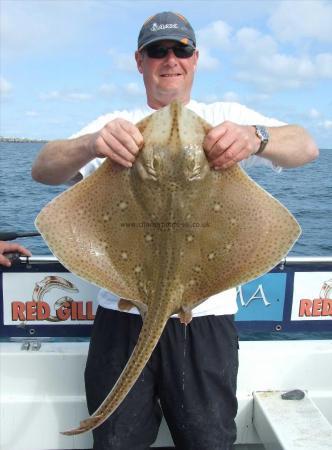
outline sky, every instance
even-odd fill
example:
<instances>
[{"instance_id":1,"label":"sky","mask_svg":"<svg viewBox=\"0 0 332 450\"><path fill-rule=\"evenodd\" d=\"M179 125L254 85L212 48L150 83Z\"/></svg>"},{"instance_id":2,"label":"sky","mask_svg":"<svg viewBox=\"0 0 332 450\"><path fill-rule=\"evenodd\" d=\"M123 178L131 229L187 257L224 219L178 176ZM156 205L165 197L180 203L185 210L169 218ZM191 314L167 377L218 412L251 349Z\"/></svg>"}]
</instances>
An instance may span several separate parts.
<instances>
[{"instance_id":1,"label":"sky","mask_svg":"<svg viewBox=\"0 0 332 450\"><path fill-rule=\"evenodd\" d=\"M332 0L293 0L171 1L51 0L0 0L0 15L1 21L0 50L1 136L50 139L67 138L101 115L117 110L129 109L145 104L145 91L141 76L137 71L134 59L139 29L148 17L158 12L170 10L184 14L195 29L200 56L192 96L196 100L205 102L226 101L239 102L265 115L290 123L297 123L307 128L321 148L332 148Z\"/></svg>"}]
</instances>

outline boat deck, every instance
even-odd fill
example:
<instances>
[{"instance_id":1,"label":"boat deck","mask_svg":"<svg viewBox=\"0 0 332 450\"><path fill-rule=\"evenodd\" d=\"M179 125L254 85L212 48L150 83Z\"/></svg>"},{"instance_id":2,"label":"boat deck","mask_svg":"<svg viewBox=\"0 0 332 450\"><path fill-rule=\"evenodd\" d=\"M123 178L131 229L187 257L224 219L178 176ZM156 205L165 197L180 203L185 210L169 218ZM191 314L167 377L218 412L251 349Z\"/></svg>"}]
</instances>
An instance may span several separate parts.
<instances>
[{"instance_id":1,"label":"boat deck","mask_svg":"<svg viewBox=\"0 0 332 450\"><path fill-rule=\"evenodd\" d=\"M92 447L91 433L70 437L60 435L59 431L75 425L87 415L84 390L83 375L87 352L88 342L44 342L38 350L32 344L28 350L23 350L21 342L0 342L0 404L1 428L0 449L7 450L87 449ZM238 429L237 450L251 450L262 449L262 442L254 423L254 391L287 391L301 388L322 413L332 430L332 391L331 378L332 340L301 341L240 341L240 366L238 380L238 394L239 408L236 421ZM164 421L154 447L172 447L172 440ZM313 445L310 449L320 450L319 446Z\"/></svg>"}]
</instances>

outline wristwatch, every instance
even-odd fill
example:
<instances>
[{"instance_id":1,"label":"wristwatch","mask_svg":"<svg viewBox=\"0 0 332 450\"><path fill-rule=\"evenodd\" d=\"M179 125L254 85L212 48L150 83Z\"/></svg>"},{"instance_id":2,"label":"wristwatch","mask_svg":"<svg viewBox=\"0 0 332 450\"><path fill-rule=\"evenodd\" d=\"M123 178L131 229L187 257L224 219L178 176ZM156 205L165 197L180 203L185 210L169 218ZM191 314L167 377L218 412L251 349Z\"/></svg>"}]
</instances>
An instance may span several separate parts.
<instances>
[{"instance_id":1,"label":"wristwatch","mask_svg":"<svg viewBox=\"0 0 332 450\"><path fill-rule=\"evenodd\" d=\"M261 141L260 147L259 148L255 154L256 155L261 154L265 148L269 140L269 133L267 127L259 125L254 125L256 134L257 136Z\"/></svg>"}]
</instances>

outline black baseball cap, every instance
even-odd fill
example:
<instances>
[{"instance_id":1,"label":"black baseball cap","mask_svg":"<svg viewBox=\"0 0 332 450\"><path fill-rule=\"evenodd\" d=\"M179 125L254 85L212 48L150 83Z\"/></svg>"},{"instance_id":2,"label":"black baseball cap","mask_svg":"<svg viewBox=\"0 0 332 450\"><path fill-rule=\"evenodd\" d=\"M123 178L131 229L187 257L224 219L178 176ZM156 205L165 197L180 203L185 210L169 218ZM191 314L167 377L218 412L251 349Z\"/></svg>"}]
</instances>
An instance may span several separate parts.
<instances>
[{"instance_id":1,"label":"black baseball cap","mask_svg":"<svg viewBox=\"0 0 332 450\"><path fill-rule=\"evenodd\" d=\"M151 43L163 40L170 40L179 42L185 45L189 45L196 49L196 40L194 30L186 18L178 13L170 12L162 12L148 18L141 28L138 38L138 49L139 51Z\"/></svg>"}]
</instances>

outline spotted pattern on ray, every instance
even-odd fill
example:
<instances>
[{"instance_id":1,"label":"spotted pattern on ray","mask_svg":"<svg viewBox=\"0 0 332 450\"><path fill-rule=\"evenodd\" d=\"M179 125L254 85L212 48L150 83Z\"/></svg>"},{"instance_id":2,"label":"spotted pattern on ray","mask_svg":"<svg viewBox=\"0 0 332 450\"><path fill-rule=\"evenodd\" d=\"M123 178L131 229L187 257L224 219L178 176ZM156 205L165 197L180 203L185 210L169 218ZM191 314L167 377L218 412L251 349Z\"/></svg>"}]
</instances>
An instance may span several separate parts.
<instances>
[{"instance_id":1,"label":"spotted pattern on ray","mask_svg":"<svg viewBox=\"0 0 332 450\"><path fill-rule=\"evenodd\" d=\"M176 312L184 323L190 322L192 309L211 295L248 281L268 271L284 257L294 243L300 232L298 224L286 208L249 178L238 165L224 171L211 171L201 144L211 126L179 103L175 102L143 120L137 125L144 137L144 146L132 168L119 170L108 160L93 174L55 199L37 216L36 225L53 252L69 270L95 284L118 294L124 300L121 304L128 309L130 302L138 308L143 318L143 324L137 344L117 383L95 413L77 428L64 433L69 435L82 433L98 426L116 409L136 381L153 350L169 317Z\"/></svg>"}]
</instances>

